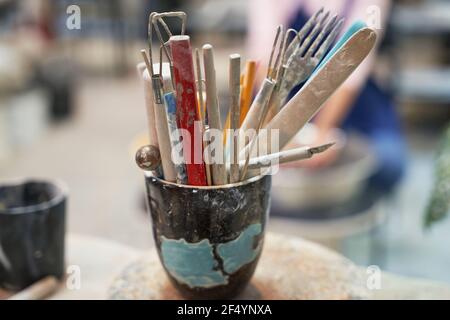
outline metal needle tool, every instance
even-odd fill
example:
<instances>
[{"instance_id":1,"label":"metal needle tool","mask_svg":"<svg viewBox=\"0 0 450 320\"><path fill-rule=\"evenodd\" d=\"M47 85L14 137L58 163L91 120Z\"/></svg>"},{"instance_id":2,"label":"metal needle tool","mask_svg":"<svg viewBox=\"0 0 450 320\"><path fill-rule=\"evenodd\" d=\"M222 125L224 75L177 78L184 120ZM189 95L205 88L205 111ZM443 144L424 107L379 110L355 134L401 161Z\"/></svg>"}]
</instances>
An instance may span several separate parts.
<instances>
[{"instance_id":1,"label":"metal needle tool","mask_svg":"<svg viewBox=\"0 0 450 320\"><path fill-rule=\"evenodd\" d=\"M336 144L334 143L329 143L315 147L302 147L288 150L259 157L251 158L248 165L249 170L255 170L275 166L273 165L284 164L291 162L313 158L313 156L324 152ZM158 149L152 146L145 146L138 150L136 157L136 162L141 169L148 171L159 167L161 162ZM241 160L238 165L242 168L245 164L245 160ZM205 135L208 133L208 127L205 131Z\"/></svg>"},{"instance_id":2,"label":"metal needle tool","mask_svg":"<svg viewBox=\"0 0 450 320\"><path fill-rule=\"evenodd\" d=\"M169 46L168 42L173 35L173 34L165 22L163 18L176 18L180 20L181 24L181 35L185 34L187 15L185 12L179 11L169 12L160 13L154 12L151 16L151 22L155 28L155 32L159 41L163 46L164 51L167 57L171 57ZM159 27L158 23L162 25L166 33L168 41L165 41ZM170 58L170 66L171 76L173 80L173 62Z\"/></svg>"},{"instance_id":3,"label":"metal needle tool","mask_svg":"<svg viewBox=\"0 0 450 320\"><path fill-rule=\"evenodd\" d=\"M278 26L276 35L270 57L268 71L266 77L247 114L241 126L241 132L243 133L240 138L240 149L245 148L245 132L248 130L257 130L261 118L264 119L267 111L268 104L276 82L277 65L281 56L280 51L274 64L273 64L275 52L279 43L279 38L281 38L283 33L283 26Z\"/></svg>"},{"instance_id":4,"label":"metal needle tool","mask_svg":"<svg viewBox=\"0 0 450 320\"><path fill-rule=\"evenodd\" d=\"M314 147L304 147L292 149L259 157L251 158L248 165L249 170L253 170L268 167L279 164L283 164L296 161L308 159L312 158L315 155L324 152L336 144L334 143L330 143ZM245 164L245 161L240 161L240 165L242 168Z\"/></svg>"},{"instance_id":5,"label":"metal needle tool","mask_svg":"<svg viewBox=\"0 0 450 320\"><path fill-rule=\"evenodd\" d=\"M247 174L248 163L260 130L266 117L271 96L276 83L276 74L277 76L280 61L283 51L283 45L284 35L283 26L281 25L277 28L277 32L271 52L267 74L260 91L257 95L244 121L240 130L239 145L240 150L246 150L248 151L245 156L246 163L242 169L240 175L240 181L244 180ZM255 135L252 137L246 149L245 145L246 131L250 129L256 130ZM274 63L273 64L273 59L278 47L278 53Z\"/></svg>"}]
</instances>

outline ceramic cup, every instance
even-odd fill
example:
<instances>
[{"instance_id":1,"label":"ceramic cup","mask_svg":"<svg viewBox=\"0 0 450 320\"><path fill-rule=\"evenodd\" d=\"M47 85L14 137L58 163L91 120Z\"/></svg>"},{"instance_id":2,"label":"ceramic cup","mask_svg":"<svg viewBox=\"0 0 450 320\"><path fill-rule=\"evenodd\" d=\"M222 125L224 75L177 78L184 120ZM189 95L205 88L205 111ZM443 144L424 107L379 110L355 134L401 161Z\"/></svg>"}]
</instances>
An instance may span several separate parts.
<instances>
[{"instance_id":1,"label":"ceramic cup","mask_svg":"<svg viewBox=\"0 0 450 320\"><path fill-rule=\"evenodd\" d=\"M39 180L29 180L0 184L0 287L13 291L18 291L45 277L51 275L61 279L64 274L65 215L67 194L64 187L59 183Z\"/></svg>"},{"instance_id":2,"label":"ceramic cup","mask_svg":"<svg viewBox=\"0 0 450 320\"><path fill-rule=\"evenodd\" d=\"M255 177L242 183L217 187L199 187L173 184L151 176L146 176L147 199L151 217L155 242L161 262L172 283L184 297L194 299L229 299L239 294L249 282L257 265L262 249L266 224L270 205L271 175Z\"/></svg>"}]
</instances>

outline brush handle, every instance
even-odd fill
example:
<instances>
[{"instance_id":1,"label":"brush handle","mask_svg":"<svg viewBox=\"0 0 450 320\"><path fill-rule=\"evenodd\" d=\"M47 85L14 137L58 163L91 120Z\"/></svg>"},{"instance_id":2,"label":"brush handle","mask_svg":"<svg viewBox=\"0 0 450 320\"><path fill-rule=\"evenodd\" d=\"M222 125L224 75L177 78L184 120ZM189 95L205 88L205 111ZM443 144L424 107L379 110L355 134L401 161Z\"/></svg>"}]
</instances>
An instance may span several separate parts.
<instances>
[{"instance_id":1,"label":"brush handle","mask_svg":"<svg viewBox=\"0 0 450 320\"><path fill-rule=\"evenodd\" d=\"M202 130L197 105L196 89L192 51L189 36L172 36L169 41L173 62L173 72L175 87L177 95L177 120L178 128L186 131L190 137L183 137L183 151L186 163L188 185L203 186L207 185L205 166L203 160L203 153Z\"/></svg>"}]
</instances>

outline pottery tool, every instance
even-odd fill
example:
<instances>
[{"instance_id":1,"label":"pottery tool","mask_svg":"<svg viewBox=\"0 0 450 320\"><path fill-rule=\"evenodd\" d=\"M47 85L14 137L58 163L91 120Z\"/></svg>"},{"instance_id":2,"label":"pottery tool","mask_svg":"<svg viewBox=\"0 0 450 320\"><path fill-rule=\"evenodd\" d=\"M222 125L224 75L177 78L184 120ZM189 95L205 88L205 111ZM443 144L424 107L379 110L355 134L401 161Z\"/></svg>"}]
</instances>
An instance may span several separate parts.
<instances>
[{"instance_id":1,"label":"pottery tool","mask_svg":"<svg viewBox=\"0 0 450 320\"><path fill-rule=\"evenodd\" d=\"M238 132L240 124L240 68L241 58L239 54L232 54L229 58L229 83L230 99L231 103L230 108L230 131L233 138L230 168L230 183L235 183L239 181L239 165Z\"/></svg>"},{"instance_id":2,"label":"pottery tool","mask_svg":"<svg viewBox=\"0 0 450 320\"><path fill-rule=\"evenodd\" d=\"M312 158L314 155L322 153L332 147L336 143L330 143L314 147L302 147L288 150L263 156L250 158L248 165L248 170L252 170L270 167L271 166ZM153 146L144 146L139 149L136 154L136 163L142 170L147 171L155 170L160 167L161 161L159 154L159 150ZM242 169L245 165L245 160L240 160L238 165ZM208 140L209 128L205 128L205 139ZM209 162L209 159L205 157L206 166ZM204 148L208 148L206 144ZM234 183L231 180L230 183Z\"/></svg>"},{"instance_id":3,"label":"pottery tool","mask_svg":"<svg viewBox=\"0 0 450 320\"><path fill-rule=\"evenodd\" d=\"M280 105L284 104L289 94L293 88L307 80L322 60L335 40L343 24L343 19L339 20L334 15L330 20L328 11L323 17L317 16L318 22L307 25L311 29L309 33L302 32L304 28L299 32L306 35L304 39L297 37L294 39L300 39L299 45L295 49L292 55L283 57L287 60L283 80L280 86L278 97Z\"/></svg>"},{"instance_id":4,"label":"pottery tool","mask_svg":"<svg viewBox=\"0 0 450 320\"><path fill-rule=\"evenodd\" d=\"M240 140L240 149L245 148L245 132L249 130L257 130L259 124L265 117L265 116L270 98L276 83L276 74L277 64L279 61L280 55L279 53L274 64L274 55L279 45L279 38L283 37L283 26L278 26L276 35L270 57L268 71L266 77L249 110L241 126L240 130L242 133ZM279 52L280 54L281 47L280 46Z\"/></svg>"},{"instance_id":5,"label":"pottery tool","mask_svg":"<svg viewBox=\"0 0 450 320\"><path fill-rule=\"evenodd\" d=\"M211 165L212 161L210 152L205 152L205 165L206 173L207 185L212 187L213 183ZM204 128L204 137L203 144L204 150L209 150L209 146L211 138L210 132L210 128L207 124Z\"/></svg>"},{"instance_id":6,"label":"pottery tool","mask_svg":"<svg viewBox=\"0 0 450 320\"><path fill-rule=\"evenodd\" d=\"M278 130L279 136L279 149L283 149L286 145L309 120L318 112L320 108L325 102L353 72L367 56L375 45L376 39L376 35L375 31L369 28L363 28L357 32L337 50L334 54L306 83L303 87L286 105L274 118L260 134L257 139L260 152L262 155L271 153L271 146L264 143L271 137L268 137L272 130ZM242 160L244 158L247 150L243 150L240 155Z\"/></svg>"},{"instance_id":7,"label":"pottery tool","mask_svg":"<svg viewBox=\"0 0 450 320\"><path fill-rule=\"evenodd\" d=\"M181 35L184 35L186 27L186 23L187 17L186 13L181 11L177 11L173 12L169 12L159 13L155 12L151 13L149 23L153 24L155 31L159 41L163 46L164 51L167 57L171 57L170 51L168 47L168 41L166 41L164 39L159 27L159 24L161 24L166 34L168 40L173 36L173 34L165 22L163 18L177 18L181 23ZM173 78L173 67L172 60L170 60L170 73Z\"/></svg>"},{"instance_id":8,"label":"pottery tool","mask_svg":"<svg viewBox=\"0 0 450 320\"><path fill-rule=\"evenodd\" d=\"M155 171L159 169L161 164L161 160L160 153L158 148L152 145L147 145L142 147L136 152L135 159L136 163L138 167L145 171Z\"/></svg>"},{"instance_id":9,"label":"pottery tool","mask_svg":"<svg viewBox=\"0 0 450 320\"><path fill-rule=\"evenodd\" d=\"M364 22L359 20L354 22L340 38L331 50L330 50L322 61L316 69L315 72L317 72L342 46L356 33L362 29L367 27L367 24Z\"/></svg>"},{"instance_id":10,"label":"pottery tool","mask_svg":"<svg viewBox=\"0 0 450 320\"><path fill-rule=\"evenodd\" d=\"M140 77L142 81L144 93L145 105L147 116L148 134L148 138L149 144L153 145L158 147L158 141L157 137L155 120L154 103L153 91L151 77L149 76L145 76L145 68L141 73L139 69L138 70L140 73Z\"/></svg>"},{"instance_id":11,"label":"pottery tool","mask_svg":"<svg viewBox=\"0 0 450 320\"><path fill-rule=\"evenodd\" d=\"M168 127L166 110L162 95L163 94L162 87L162 60L160 63L160 73L156 75L153 71L153 65L149 60L145 51L141 49L141 53L151 76L154 96L155 120L159 148L161 155L163 172L165 181L176 182L177 175L174 164L171 157L171 144ZM150 56L151 58L151 51Z\"/></svg>"},{"instance_id":12,"label":"pottery tool","mask_svg":"<svg viewBox=\"0 0 450 320\"><path fill-rule=\"evenodd\" d=\"M202 132L200 117L198 113L196 91L194 71L193 60L189 36L180 35L178 36L172 36L169 41L172 56L173 66L173 74L177 98L177 120L178 128L186 130L190 135L190 139L183 138L183 149L186 166L188 185L205 186L207 185L205 164L203 162L203 145L201 136Z\"/></svg>"},{"instance_id":13,"label":"pottery tool","mask_svg":"<svg viewBox=\"0 0 450 320\"><path fill-rule=\"evenodd\" d=\"M312 158L315 155L324 152L334 145L334 143L330 143L316 147L304 147L292 149L259 157L251 158L248 165L248 169L252 170L270 167L275 165L288 163L291 162L308 159ZM244 168L245 160L240 161L240 166Z\"/></svg>"},{"instance_id":14,"label":"pottery tool","mask_svg":"<svg viewBox=\"0 0 450 320\"><path fill-rule=\"evenodd\" d=\"M256 74L256 61L252 60L248 60L246 64L245 72L243 77L242 92L240 98L240 125L242 124L247 114L251 104L254 85Z\"/></svg>"},{"instance_id":15,"label":"pottery tool","mask_svg":"<svg viewBox=\"0 0 450 320\"><path fill-rule=\"evenodd\" d=\"M324 8L322 7L312 16L310 18L305 24L299 31L296 36L288 46L286 49L285 54L288 57L292 56L297 47L298 47L310 32L316 24L317 24L320 17L324 11Z\"/></svg>"},{"instance_id":16,"label":"pottery tool","mask_svg":"<svg viewBox=\"0 0 450 320\"><path fill-rule=\"evenodd\" d=\"M280 66L277 73L276 78L277 80L270 99L269 102L268 110L263 122L263 126L265 126L279 111L281 103L280 100L280 88L284 78L285 73L288 68L286 61L286 53L285 55L286 50L289 45L289 41L288 40L291 33L295 34L294 39L297 35L297 31L294 29L288 29L285 34L284 40L283 41L283 45L281 53L281 59Z\"/></svg>"},{"instance_id":17,"label":"pottery tool","mask_svg":"<svg viewBox=\"0 0 450 320\"><path fill-rule=\"evenodd\" d=\"M59 288L60 282L56 278L52 276L48 276L38 281L29 287L22 291L8 298L8 300L38 300L43 299L49 296L55 292Z\"/></svg>"},{"instance_id":18,"label":"pottery tool","mask_svg":"<svg viewBox=\"0 0 450 320\"><path fill-rule=\"evenodd\" d=\"M220 118L220 114L216 83L216 74L214 62L213 47L209 44L205 44L202 49L206 84L206 103L208 124L210 129L214 131L214 139L219 139L219 143L214 143L221 149L215 148L214 158L211 154L209 159L212 160L211 166L211 170L213 185L222 185L227 184L227 180L223 145L223 135L222 126ZM212 151L212 148L208 149Z\"/></svg>"},{"instance_id":19,"label":"pottery tool","mask_svg":"<svg viewBox=\"0 0 450 320\"><path fill-rule=\"evenodd\" d=\"M245 149L247 136L250 139L247 148L246 163L248 163L260 130L267 113L270 99L277 80L275 80L281 57L284 37L283 26L280 25L277 29L277 31L271 52L267 74L264 80L260 90L256 96L244 121L240 129L239 138L239 150ZM240 179L243 180L247 173L247 166L246 164L240 173ZM278 53L274 63L274 56L278 47ZM279 38L283 39L278 43Z\"/></svg>"},{"instance_id":20,"label":"pottery tool","mask_svg":"<svg viewBox=\"0 0 450 320\"><path fill-rule=\"evenodd\" d=\"M187 182L186 170L183 157L183 152L177 125L176 110L177 109L175 92L172 86L172 82L171 78L163 78L164 86L164 103L166 110L168 128L171 147L171 158L174 164L176 172L176 179L177 183L182 184L186 184Z\"/></svg>"},{"instance_id":21,"label":"pottery tool","mask_svg":"<svg viewBox=\"0 0 450 320\"><path fill-rule=\"evenodd\" d=\"M196 69L196 75L197 79L196 84L197 82L198 99L200 111L200 114L204 127L207 123L206 114L206 109L204 101L204 95L203 86L204 80L202 76L201 68L200 53L198 49L198 48L195 49Z\"/></svg>"}]
</instances>

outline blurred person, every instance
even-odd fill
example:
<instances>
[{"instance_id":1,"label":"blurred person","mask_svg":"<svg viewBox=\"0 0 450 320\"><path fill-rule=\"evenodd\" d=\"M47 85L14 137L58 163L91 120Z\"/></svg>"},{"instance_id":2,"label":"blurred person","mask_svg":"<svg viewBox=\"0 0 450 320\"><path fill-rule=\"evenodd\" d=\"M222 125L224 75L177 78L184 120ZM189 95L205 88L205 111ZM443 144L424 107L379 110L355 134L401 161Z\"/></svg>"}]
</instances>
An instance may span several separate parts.
<instances>
[{"instance_id":1,"label":"blurred person","mask_svg":"<svg viewBox=\"0 0 450 320\"><path fill-rule=\"evenodd\" d=\"M336 128L340 128L347 132L356 132L364 136L371 144L377 158L378 168L369 182L370 189L382 193L387 193L398 183L404 173L406 158L406 147L401 131L400 121L390 97L374 80L371 75L377 52L376 47L369 56L327 102L323 108L313 120L318 130L318 134L315 144L319 145L330 141L331 132ZM366 21L369 16L371 8L378 8L380 15L380 28L376 30L378 35L377 48L384 33L391 5L391 0L250 0L249 7L249 29L248 48L250 56L263 62L258 71L264 71L272 45L274 31L277 25L282 24L289 28L300 30L309 18L322 7L346 19L341 34L356 20ZM307 161L302 161L302 165L311 168L319 168L332 164L336 159L338 155L336 150L331 149ZM298 91L297 87L291 96Z\"/></svg>"}]
</instances>

